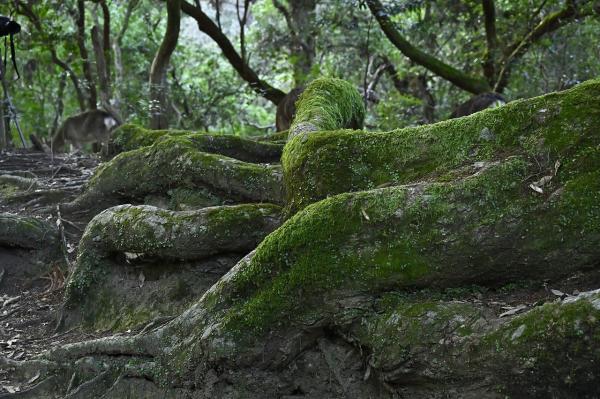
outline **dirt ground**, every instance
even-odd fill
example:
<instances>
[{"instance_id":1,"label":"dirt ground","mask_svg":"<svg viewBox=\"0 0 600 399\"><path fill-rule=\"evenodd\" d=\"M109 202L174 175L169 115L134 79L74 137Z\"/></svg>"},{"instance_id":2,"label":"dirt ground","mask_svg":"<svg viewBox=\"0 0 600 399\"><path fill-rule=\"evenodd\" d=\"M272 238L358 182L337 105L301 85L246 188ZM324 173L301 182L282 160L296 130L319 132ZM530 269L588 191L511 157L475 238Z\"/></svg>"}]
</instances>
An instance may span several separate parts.
<instances>
[{"instance_id":1,"label":"dirt ground","mask_svg":"<svg viewBox=\"0 0 600 399\"><path fill-rule=\"evenodd\" d=\"M101 332L90 333L77 330L57 331L57 315L60 309L68 267L64 258L39 261L36 251L4 246L0 242L0 356L15 360L29 359L48 349L56 346L106 335ZM47 154L22 150L11 152L0 152L0 213L8 213L38 217L55 224L58 214L56 204L72 200L81 190L83 185L92 174L99 161L95 156L76 154L65 156L52 156ZM75 260L77 243L85 226L85 220L63 220L65 253L71 263ZM2 176L21 177L32 183L29 187L21 187L17 190L7 182L2 180ZM19 387L9 386L5 375L0 375L0 386L2 392L18 391Z\"/></svg>"}]
</instances>

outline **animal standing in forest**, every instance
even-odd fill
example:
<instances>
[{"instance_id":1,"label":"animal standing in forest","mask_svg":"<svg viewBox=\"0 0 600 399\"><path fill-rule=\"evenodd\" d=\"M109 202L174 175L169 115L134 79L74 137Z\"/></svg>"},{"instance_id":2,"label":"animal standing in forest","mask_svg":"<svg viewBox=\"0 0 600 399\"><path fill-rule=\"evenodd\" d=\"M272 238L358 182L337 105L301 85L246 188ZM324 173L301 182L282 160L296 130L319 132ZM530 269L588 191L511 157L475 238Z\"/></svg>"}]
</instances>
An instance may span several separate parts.
<instances>
[{"instance_id":1,"label":"animal standing in forest","mask_svg":"<svg viewBox=\"0 0 600 399\"><path fill-rule=\"evenodd\" d=\"M67 118L56 132L52 140L52 152L62 152L66 141L71 142L75 147L80 148L83 143L97 143L100 145L106 145L114 128L120 124L117 118L107 111L101 110L90 110Z\"/></svg>"},{"instance_id":2,"label":"animal standing in forest","mask_svg":"<svg viewBox=\"0 0 600 399\"><path fill-rule=\"evenodd\" d=\"M291 90L279 103L277 107L276 116L276 129L278 132L282 131L289 130L292 122L295 115L296 109L295 103L304 90L304 87L298 87Z\"/></svg>"},{"instance_id":3,"label":"animal standing in forest","mask_svg":"<svg viewBox=\"0 0 600 399\"><path fill-rule=\"evenodd\" d=\"M485 109L498 107L507 103L505 99L501 94L490 92L479 94L459 105L450 116L450 119L470 115Z\"/></svg>"}]
</instances>

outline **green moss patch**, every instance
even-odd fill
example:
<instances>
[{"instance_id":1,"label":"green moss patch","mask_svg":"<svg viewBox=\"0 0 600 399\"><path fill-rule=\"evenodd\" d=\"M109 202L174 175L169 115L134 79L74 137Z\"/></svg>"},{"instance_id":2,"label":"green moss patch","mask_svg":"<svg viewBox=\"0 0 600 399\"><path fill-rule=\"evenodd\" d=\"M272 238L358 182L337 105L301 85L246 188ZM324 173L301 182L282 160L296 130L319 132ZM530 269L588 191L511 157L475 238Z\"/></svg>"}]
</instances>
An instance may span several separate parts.
<instances>
[{"instance_id":1,"label":"green moss patch","mask_svg":"<svg viewBox=\"0 0 600 399\"><path fill-rule=\"evenodd\" d=\"M305 136L304 133L345 128L361 129L364 121L365 111L363 100L360 94L352 84L343 80L334 78L319 78L310 83L300 96L296 104L296 113L288 137L288 141L299 135Z\"/></svg>"},{"instance_id":2,"label":"green moss patch","mask_svg":"<svg viewBox=\"0 0 600 399\"><path fill-rule=\"evenodd\" d=\"M567 91L526 100L516 101L505 106L480 112L470 116L429 125L381 133L340 130L314 133L305 137L294 138L286 145L282 159L289 209L293 212L330 195L374 188L384 185L404 184L422 180L433 180L460 167L501 159L511 154L523 154L536 159L540 164L540 174L551 170L557 160L564 164L575 161L573 157L596 166L597 148L600 142L596 127L600 124L600 81L592 80ZM587 150L586 154L577 153L576 147Z\"/></svg>"}]
</instances>

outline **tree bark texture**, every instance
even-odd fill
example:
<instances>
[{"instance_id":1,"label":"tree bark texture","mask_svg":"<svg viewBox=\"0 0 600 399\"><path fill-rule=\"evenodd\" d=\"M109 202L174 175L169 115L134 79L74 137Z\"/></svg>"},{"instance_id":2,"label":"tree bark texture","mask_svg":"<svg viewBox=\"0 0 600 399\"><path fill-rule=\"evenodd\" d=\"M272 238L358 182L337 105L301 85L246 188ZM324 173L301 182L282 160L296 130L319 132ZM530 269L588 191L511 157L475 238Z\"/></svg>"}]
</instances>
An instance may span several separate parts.
<instances>
[{"instance_id":1,"label":"tree bark texture","mask_svg":"<svg viewBox=\"0 0 600 399\"><path fill-rule=\"evenodd\" d=\"M151 67L149 83L150 85L150 127L153 129L164 129L168 127L168 88L166 79L168 66L172 54L176 47L179 35L181 14L180 5L180 0L166 0L168 16L166 30L161 44L156 54Z\"/></svg>"}]
</instances>

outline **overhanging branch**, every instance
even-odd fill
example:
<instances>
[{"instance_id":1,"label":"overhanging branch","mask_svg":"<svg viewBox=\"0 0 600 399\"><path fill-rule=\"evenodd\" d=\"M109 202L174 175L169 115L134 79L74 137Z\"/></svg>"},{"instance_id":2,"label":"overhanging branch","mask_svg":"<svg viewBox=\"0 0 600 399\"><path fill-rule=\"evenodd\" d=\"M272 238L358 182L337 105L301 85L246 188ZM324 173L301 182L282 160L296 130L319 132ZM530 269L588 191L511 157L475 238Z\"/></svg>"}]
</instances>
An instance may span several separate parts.
<instances>
[{"instance_id":1,"label":"overhanging branch","mask_svg":"<svg viewBox=\"0 0 600 399\"><path fill-rule=\"evenodd\" d=\"M492 89L484 79L471 76L418 49L405 39L397 30L379 0L367 0L367 4L372 14L376 19L387 37L403 54L414 62L424 67L439 76L449 81L458 87L465 90L476 94L486 92Z\"/></svg>"},{"instance_id":2,"label":"overhanging branch","mask_svg":"<svg viewBox=\"0 0 600 399\"><path fill-rule=\"evenodd\" d=\"M273 87L259 78L257 73L245 62L235 49L231 42L212 20L199 8L185 1L181 1L181 7L182 11L196 20L200 30L206 34L218 45L229 62L238 73L241 78L247 82L254 91L275 104L278 104L285 95L285 93L278 89Z\"/></svg>"}]
</instances>

